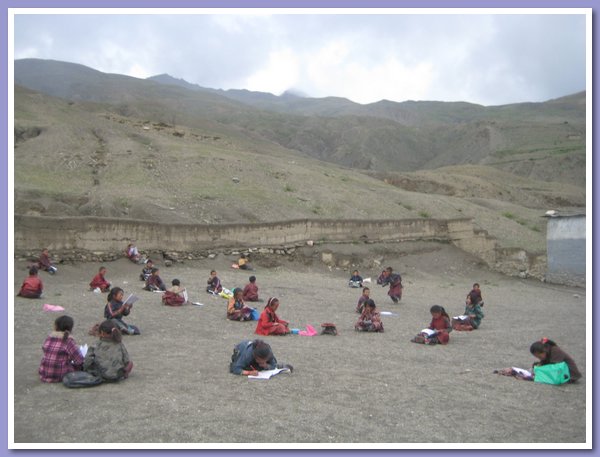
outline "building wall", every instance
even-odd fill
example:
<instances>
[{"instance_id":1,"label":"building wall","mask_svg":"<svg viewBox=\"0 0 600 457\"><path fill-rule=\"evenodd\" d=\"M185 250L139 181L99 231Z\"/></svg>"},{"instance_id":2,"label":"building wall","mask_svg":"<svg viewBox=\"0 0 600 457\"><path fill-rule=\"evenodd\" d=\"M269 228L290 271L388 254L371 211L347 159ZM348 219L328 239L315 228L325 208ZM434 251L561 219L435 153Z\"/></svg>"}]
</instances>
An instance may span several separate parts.
<instances>
[{"instance_id":1,"label":"building wall","mask_svg":"<svg viewBox=\"0 0 600 457\"><path fill-rule=\"evenodd\" d=\"M568 216L563 217L553 217L548 219L547 232L547 272L546 279L551 282L578 285L585 284L586 266L586 220L585 216Z\"/></svg>"}]
</instances>

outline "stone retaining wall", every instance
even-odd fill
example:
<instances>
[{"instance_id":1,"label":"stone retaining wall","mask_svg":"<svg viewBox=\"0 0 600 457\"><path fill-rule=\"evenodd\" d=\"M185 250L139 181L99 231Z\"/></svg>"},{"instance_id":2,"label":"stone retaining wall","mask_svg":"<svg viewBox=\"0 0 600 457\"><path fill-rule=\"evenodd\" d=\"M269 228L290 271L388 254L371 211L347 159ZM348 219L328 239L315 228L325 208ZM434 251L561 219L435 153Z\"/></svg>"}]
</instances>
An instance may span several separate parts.
<instances>
[{"instance_id":1,"label":"stone retaining wall","mask_svg":"<svg viewBox=\"0 0 600 457\"><path fill-rule=\"evenodd\" d=\"M532 276L543 280L545 273L545 255L531 254L523 250L505 250L498 248L496 240L483 231L475 230L471 219L437 220L433 219L375 220L299 220L254 224L226 224L218 225L196 224L165 224L135 220L85 217L55 218L15 215L14 247L16 256L29 256L46 247L66 260L97 260L110 260L122 255L127 244L132 240L143 251L182 253L184 258L190 259L203 257L222 250L267 249L267 252L286 254L299 245L324 242L437 241L449 242L480 259L493 268L509 275Z\"/></svg>"}]
</instances>

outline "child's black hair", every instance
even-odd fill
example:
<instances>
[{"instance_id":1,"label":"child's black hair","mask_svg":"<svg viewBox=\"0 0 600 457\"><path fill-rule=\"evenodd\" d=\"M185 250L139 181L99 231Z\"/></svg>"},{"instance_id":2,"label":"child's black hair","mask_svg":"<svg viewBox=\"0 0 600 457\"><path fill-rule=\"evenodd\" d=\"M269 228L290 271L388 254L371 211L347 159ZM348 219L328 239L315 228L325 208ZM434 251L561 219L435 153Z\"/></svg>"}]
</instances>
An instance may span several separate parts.
<instances>
[{"instance_id":1,"label":"child's black hair","mask_svg":"<svg viewBox=\"0 0 600 457\"><path fill-rule=\"evenodd\" d=\"M367 306L375 309L376 305L373 299L368 299L364 301L364 306Z\"/></svg>"},{"instance_id":2,"label":"child's black hair","mask_svg":"<svg viewBox=\"0 0 600 457\"><path fill-rule=\"evenodd\" d=\"M153 267L151 271L151 273L155 273L159 271L159 268L155 267Z\"/></svg>"},{"instance_id":3,"label":"child's black hair","mask_svg":"<svg viewBox=\"0 0 600 457\"><path fill-rule=\"evenodd\" d=\"M100 272L101 271L104 269L106 269L106 267L104 266L100 266L98 271Z\"/></svg>"},{"instance_id":4,"label":"child's black hair","mask_svg":"<svg viewBox=\"0 0 600 457\"><path fill-rule=\"evenodd\" d=\"M475 286L480 287L480 284L478 283L474 283L473 286L473 288L477 287Z\"/></svg>"},{"instance_id":5,"label":"child's black hair","mask_svg":"<svg viewBox=\"0 0 600 457\"><path fill-rule=\"evenodd\" d=\"M253 341L253 357L268 360L272 357L272 352L271 348L268 344L261 340L258 339Z\"/></svg>"},{"instance_id":6,"label":"child's black hair","mask_svg":"<svg viewBox=\"0 0 600 457\"><path fill-rule=\"evenodd\" d=\"M253 283L254 282L256 281L256 277L254 276L250 276L249 278L249 282Z\"/></svg>"},{"instance_id":7,"label":"child's black hair","mask_svg":"<svg viewBox=\"0 0 600 457\"><path fill-rule=\"evenodd\" d=\"M542 338L542 340L534 342L530 347L530 352L532 355L538 353L548 353L550 350L552 346L556 346L555 342L546 338Z\"/></svg>"},{"instance_id":8,"label":"child's black hair","mask_svg":"<svg viewBox=\"0 0 600 457\"><path fill-rule=\"evenodd\" d=\"M393 268L390 266L389 265L386 269L386 272L387 270L390 274L391 273L393 272Z\"/></svg>"},{"instance_id":9,"label":"child's black hair","mask_svg":"<svg viewBox=\"0 0 600 457\"><path fill-rule=\"evenodd\" d=\"M111 289L107 297L107 301L110 302L113 300L116 295L120 292L124 292L123 289L122 289L118 287L115 287Z\"/></svg>"},{"instance_id":10,"label":"child's black hair","mask_svg":"<svg viewBox=\"0 0 600 457\"><path fill-rule=\"evenodd\" d=\"M449 316L445 310L443 306L439 305L433 305L430 309L430 313L438 312L443 316L449 319Z\"/></svg>"},{"instance_id":11,"label":"child's black hair","mask_svg":"<svg viewBox=\"0 0 600 457\"><path fill-rule=\"evenodd\" d=\"M33 276L38 274L38 268L35 266L31 266L29 270L29 275Z\"/></svg>"},{"instance_id":12,"label":"child's black hair","mask_svg":"<svg viewBox=\"0 0 600 457\"><path fill-rule=\"evenodd\" d=\"M114 342L119 343L122 341L122 336L121 332L115 323L110 320L106 320L101 323L99 328L99 332L110 336L110 337Z\"/></svg>"},{"instance_id":13,"label":"child's black hair","mask_svg":"<svg viewBox=\"0 0 600 457\"><path fill-rule=\"evenodd\" d=\"M363 293L368 290L370 290L370 288L368 287L364 287L362 291L363 291Z\"/></svg>"},{"instance_id":14,"label":"child's black hair","mask_svg":"<svg viewBox=\"0 0 600 457\"><path fill-rule=\"evenodd\" d=\"M59 317L55 320L54 327L55 325L55 330L59 332L63 332L63 340L66 341L72 331L74 325L74 321L72 317L65 315Z\"/></svg>"},{"instance_id":15,"label":"child's black hair","mask_svg":"<svg viewBox=\"0 0 600 457\"><path fill-rule=\"evenodd\" d=\"M173 279L172 282L172 286L180 286L180 280L178 279Z\"/></svg>"}]
</instances>

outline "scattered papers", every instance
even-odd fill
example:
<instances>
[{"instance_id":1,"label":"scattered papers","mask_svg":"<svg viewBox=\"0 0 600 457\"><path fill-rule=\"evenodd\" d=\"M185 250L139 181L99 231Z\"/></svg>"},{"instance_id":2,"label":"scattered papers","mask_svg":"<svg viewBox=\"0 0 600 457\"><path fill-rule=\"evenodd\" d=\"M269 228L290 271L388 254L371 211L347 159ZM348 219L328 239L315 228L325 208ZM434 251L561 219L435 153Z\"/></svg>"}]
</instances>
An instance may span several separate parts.
<instances>
[{"instance_id":1,"label":"scattered papers","mask_svg":"<svg viewBox=\"0 0 600 457\"><path fill-rule=\"evenodd\" d=\"M387 311L382 311L381 310L380 315L385 316L398 316L398 314L396 313L391 312Z\"/></svg>"},{"instance_id":2,"label":"scattered papers","mask_svg":"<svg viewBox=\"0 0 600 457\"><path fill-rule=\"evenodd\" d=\"M468 316L466 315L461 315L453 317L453 319L463 321L468 320Z\"/></svg>"},{"instance_id":3,"label":"scattered papers","mask_svg":"<svg viewBox=\"0 0 600 457\"><path fill-rule=\"evenodd\" d=\"M60 306L46 303L46 304L43 305L43 310L49 312L53 312L64 311L64 308Z\"/></svg>"},{"instance_id":4,"label":"scattered papers","mask_svg":"<svg viewBox=\"0 0 600 457\"><path fill-rule=\"evenodd\" d=\"M421 333L424 334L425 334L430 337L431 336L435 335L437 332L434 330L426 328L426 329L421 330Z\"/></svg>"},{"instance_id":5,"label":"scattered papers","mask_svg":"<svg viewBox=\"0 0 600 457\"><path fill-rule=\"evenodd\" d=\"M531 372L527 370L515 367L511 367L516 373L524 377L528 378L532 378L533 376Z\"/></svg>"},{"instance_id":6,"label":"scattered papers","mask_svg":"<svg viewBox=\"0 0 600 457\"><path fill-rule=\"evenodd\" d=\"M204 304L199 302L191 302L192 305L200 306L204 306Z\"/></svg>"},{"instance_id":7,"label":"scattered papers","mask_svg":"<svg viewBox=\"0 0 600 457\"><path fill-rule=\"evenodd\" d=\"M269 379L273 376L285 371L289 372L290 370L287 368L278 368L271 370L259 371L257 375L255 376L251 375L247 376L249 380L250 379Z\"/></svg>"},{"instance_id":8,"label":"scattered papers","mask_svg":"<svg viewBox=\"0 0 600 457\"><path fill-rule=\"evenodd\" d=\"M371 283L372 281L370 277L363 279L363 284L366 283Z\"/></svg>"},{"instance_id":9,"label":"scattered papers","mask_svg":"<svg viewBox=\"0 0 600 457\"><path fill-rule=\"evenodd\" d=\"M188 301L188 294L186 289L184 289L182 293L183 296L186 304Z\"/></svg>"},{"instance_id":10,"label":"scattered papers","mask_svg":"<svg viewBox=\"0 0 600 457\"><path fill-rule=\"evenodd\" d=\"M85 345L79 346L79 350L82 356L85 357L87 353L88 349L88 345L87 344L83 344Z\"/></svg>"},{"instance_id":11,"label":"scattered papers","mask_svg":"<svg viewBox=\"0 0 600 457\"><path fill-rule=\"evenodd\" d=\"M93 291L95 293L99 293L97 294L101 293L101 289L98 287L96 287Z\"/></svg>"}]
</instances>

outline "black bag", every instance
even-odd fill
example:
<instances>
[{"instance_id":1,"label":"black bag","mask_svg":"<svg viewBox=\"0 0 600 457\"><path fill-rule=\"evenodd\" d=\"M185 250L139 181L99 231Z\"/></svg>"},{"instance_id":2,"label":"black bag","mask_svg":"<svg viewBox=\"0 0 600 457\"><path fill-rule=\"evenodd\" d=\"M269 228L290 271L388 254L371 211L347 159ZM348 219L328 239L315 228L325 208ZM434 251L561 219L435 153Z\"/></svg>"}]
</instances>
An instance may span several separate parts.
<instances>
[{"instance_id":1,"label":"black bag","mask_svg":"<svg viewBox=\"0 0 600 457\"><path fill-rule=\"evenodd\" d=\"M84 371L74 371L66 374L63 378L63 383L65 387L71 388L90 387L98 385L102 383L103 379L100 377Z\"/></svg>"}]
</instances>

